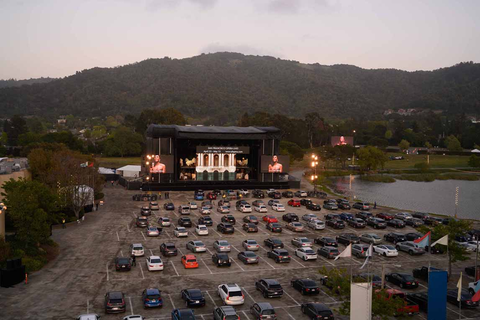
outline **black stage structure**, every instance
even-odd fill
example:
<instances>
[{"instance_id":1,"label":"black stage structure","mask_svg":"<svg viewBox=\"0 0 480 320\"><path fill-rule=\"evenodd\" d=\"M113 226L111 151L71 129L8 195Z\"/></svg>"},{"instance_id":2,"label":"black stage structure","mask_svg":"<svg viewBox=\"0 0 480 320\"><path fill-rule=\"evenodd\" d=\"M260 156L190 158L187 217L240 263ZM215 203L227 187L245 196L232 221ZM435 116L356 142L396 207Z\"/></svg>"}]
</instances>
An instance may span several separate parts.
<instances>
[{"instance_id":1,"label":"black stage structure","mask_svg":"<svg viewBox=\"0 0 480 320\"><path fill-rule=\"evenodd\" d=\"M281 131L274 127L234 127L159 125L151 124L146 131L146 152L142 158L142 190L149 191L175 190L261 188L273 188L280 189L289 187L288 181L289 157L278 154L281 135Z\"/></svg>"}]
</instances>

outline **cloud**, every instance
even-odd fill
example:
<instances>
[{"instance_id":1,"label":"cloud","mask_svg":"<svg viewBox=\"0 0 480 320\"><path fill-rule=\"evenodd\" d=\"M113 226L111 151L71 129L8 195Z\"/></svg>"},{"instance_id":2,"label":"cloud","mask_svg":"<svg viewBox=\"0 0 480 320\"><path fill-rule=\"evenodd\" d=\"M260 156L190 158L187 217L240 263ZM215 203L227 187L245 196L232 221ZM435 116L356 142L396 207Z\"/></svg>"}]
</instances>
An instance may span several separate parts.
<instances>
[{"instance_id":1,"label":"cloud","mask_svg":"<svg viewBox=\"0 0 480 320\"><path fill-rule=\"evenodd\" d=\"M326 9L330 9L339 5L339 0L267 0L266 6L263 6L263 9L270 13L289 14L296 14L302 12L314 10L315 11L322 11Z\"/></svg>"},{"instance_id":2,"label":"cloud","mask_svg":"<svg viewBox=\"0 0 480 320\"><path fill-rule=\"evenodd\" d=\"M280 13L285 14L298 13L300 6L301 5L300 0L273 0L268 3L267 8L268 12Z\"/></svg>"},{"instance_id":3,"label":"cloud","mask_svg":"<svg viewBox=\"0 0 480 320\"><path fill-rule=\"evenodd\" d=\"M274 51L268 50L263 49L248 45L243 44L233 45L226 44L222 44L218 43L211 43L206 46L200 50L200 53L205 53L228 52L233 52L240 53L248 55L270 56L277 57L283 57L280 53Z\"/></svg>"},{"instance_id":4,"label":"cloud","mask_svg":"<svg viewBox=\"0 0 480 320\"><path fill-rule=\"evenodd\" d=\"M214 7L219 0L147 0L146 7L147 11L156 11L162 8L168 9L177 7L183 3L191 3L196 5L202 9L210 9Z\"/></svg>"}]
</instances>

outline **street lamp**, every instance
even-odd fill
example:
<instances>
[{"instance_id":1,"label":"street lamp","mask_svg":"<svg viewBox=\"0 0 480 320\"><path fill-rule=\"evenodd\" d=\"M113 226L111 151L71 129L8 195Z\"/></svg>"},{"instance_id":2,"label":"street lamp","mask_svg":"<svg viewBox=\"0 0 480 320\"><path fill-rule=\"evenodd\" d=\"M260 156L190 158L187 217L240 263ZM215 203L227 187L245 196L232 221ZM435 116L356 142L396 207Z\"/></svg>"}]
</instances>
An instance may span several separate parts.
<instances>
[{"instance_id":1,"label":"street lamp","mask_svg":"<svg viewBox=\"0 0 480 320\"><path fill-rule=\"evenodd\" d=\"M314 191L316 191L316 187L315 180L318 179L316 168L317 168L319 162L318 161L318 156L314 154L311 155L312 159L311 166L314 170L314 174L311 177L312 182L314 186Z\"/></svg>"}]
</instances>

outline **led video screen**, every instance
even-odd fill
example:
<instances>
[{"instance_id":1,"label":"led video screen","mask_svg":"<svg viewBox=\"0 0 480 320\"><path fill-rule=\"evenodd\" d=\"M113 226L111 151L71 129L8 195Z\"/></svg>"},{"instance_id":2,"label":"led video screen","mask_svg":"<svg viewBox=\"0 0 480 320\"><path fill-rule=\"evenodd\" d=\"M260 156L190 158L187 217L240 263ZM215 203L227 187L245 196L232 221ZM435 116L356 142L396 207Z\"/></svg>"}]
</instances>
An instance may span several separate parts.
<instances>
[{"instance_id":1,"label":"led video screen","mask_svg":"<svg viewBox=\"0 0 480 320\"><path fill-rule=\"evenodd\" d=\"M354 145L354 140L352 136L332 136L331 139L331 144L332 146L343 145Z\"/></svg>"},{"instance_id":2,"label":"led video screen","mask_svg":"<svg viewBox=\"0 0 480 320\"><path fill-rule=\"evenodd\" d=\"M268 155L264 155L262 156L261 157L261 172L264 173L288 173L289 169L289 164L290 160L289 156L281 155L274 155L272 156Z\"/></svg>"},{"instance_id":3,"label":"led video screen","mask_svg":"<svg viewBox=\"0 0 480 320\"><path fill-rule=\"evenodd\" d=\"M173 155L148 155L146 160L148 163L147 165L149 169L149 173L154 174L170 173L174 173L174 159Z\"/></svg>"}]
</instances>

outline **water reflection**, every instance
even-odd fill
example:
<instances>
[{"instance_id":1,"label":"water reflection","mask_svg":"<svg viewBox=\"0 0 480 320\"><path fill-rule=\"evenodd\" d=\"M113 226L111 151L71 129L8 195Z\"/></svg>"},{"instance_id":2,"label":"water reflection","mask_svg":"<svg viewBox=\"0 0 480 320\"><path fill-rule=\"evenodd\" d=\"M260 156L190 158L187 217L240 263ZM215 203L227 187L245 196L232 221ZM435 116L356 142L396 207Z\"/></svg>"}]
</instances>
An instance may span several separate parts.
<instances>
[{"instance_id":1,"label":"water reflection","mask_svg":"<svg viewBox=\"0 0 480 320\"><path fill-rule=\"evenodd\" d=\"M415 182L402 180L398 180L393 183L381 183L365 181L358 178L358 176L331 178L332 184L336 192L344 194L351 199L355 197L359 199L371 202L377 202L377 204L401 209L428 212L453 216L455 212L455 188L459 187L458 217L465 218L480 219L480 181L438 180L431 182Z\"/></svg>"}]
</instances>

